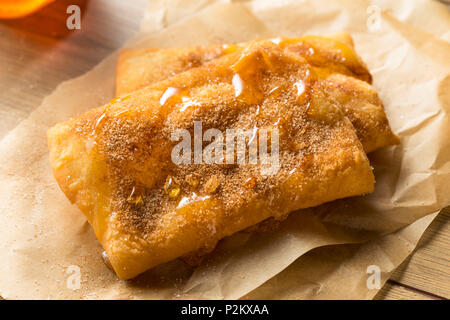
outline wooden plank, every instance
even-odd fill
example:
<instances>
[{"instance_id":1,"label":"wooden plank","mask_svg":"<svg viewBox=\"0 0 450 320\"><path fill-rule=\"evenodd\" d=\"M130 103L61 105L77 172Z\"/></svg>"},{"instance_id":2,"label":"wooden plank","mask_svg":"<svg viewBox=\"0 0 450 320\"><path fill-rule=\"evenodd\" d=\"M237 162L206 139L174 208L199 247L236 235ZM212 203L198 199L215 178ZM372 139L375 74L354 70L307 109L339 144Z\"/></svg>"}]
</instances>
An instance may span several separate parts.
<instances>
[{"instance_id":1,"label":"wooden plank","mask_svg":"<svg viewBox=\"0 0 450 320\"><path fill-rule=\"evenodd\" d=\"M423 293L391 282L387 282L385 285L378 293L374 298L374 300L434 300L435 298L429 295Z\"/></svg>"},{"instance_id":2,"label":"wooden plank","mask_svg":"<svg viewBox=\"0 0 450 320\"><path fill-rule=\"evenodd\" d=\"M11 20L0 20L0 89L0 138L13 128L41 103L42 99L54 90L59 83L82 74L90 69L114 50L124 44L136 31L148 0L123 1L117 0L98 0L94 1L78 0L57 0L34 14L24 18ZM78 4L81 9L81 30L68 30L66 26L67 15L66 10L70 4Z\"/></svg>"},{"instance_id":3,"label":"wooden plank","mask_svg":"<svg viewBox=\"0 0 450 320\"><path fill-rule=\"evenodd\" d=\"M450 207L446 207L436 218L424 234L417 247L414 253L398 267L391 277L391 279L401 284L415 288L431 294L445 298L450 299Z\"/></svg>"}]
</instances>

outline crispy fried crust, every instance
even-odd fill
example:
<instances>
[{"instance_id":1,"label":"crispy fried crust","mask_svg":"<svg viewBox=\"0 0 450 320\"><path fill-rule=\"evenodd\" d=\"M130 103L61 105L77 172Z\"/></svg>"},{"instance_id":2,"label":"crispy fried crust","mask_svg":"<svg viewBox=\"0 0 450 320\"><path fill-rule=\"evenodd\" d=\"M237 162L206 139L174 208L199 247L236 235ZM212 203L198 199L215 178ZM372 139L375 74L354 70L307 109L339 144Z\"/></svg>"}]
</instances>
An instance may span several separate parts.
<instances>
[{"instance_id":1,"label":"crispy fried crust","mask_svg":"<svg viewBox=\"0 0 450 320\"><path fill-rule=\"evenodd\" d=\"M314 206L340 198L368 193L374 189L374 178L367 158L352 125L341 109L330 103L322 103L326 98L320 71L299 55L284 51L271 42L259 41L249 45L243 52L231 53L211 63L174 76L53 127L48 132L51 162L54 174L61 188L70 200L78 205L93 227L98 238L108 255L114 270L121 279L129 279L152 267L199 249L214 247L218 240L271 217L279 217L298 209ZM260 165L210 164L174 164L171 159L171 150L178 142L170 139L174 130L184 128L193 134L193 120L202 121L203 132L213 127L224 132L228 129L255 129L259 135L262 129L279 129L279 169L271 175L262 174ZM241 79L240 86L235 83L236 74ZM168 98L167 90L177 93Z\"/></svg>"},{"instance_id":2,"label":"crispy fried crust","mask_svg":"<svg viewBox=\"0 0 450 320\"><path fill-rule=\"evenodd\" d=\"M381 101L376 92L370 84L372 79L370 74L361 58L355 53L351 37L346 33L339 33L327 37L307 36L296 38L279 38L271 40L284 50L298 54L307 60L309 64L318 68L322 71L323 89L330 93L326 101L340 106L353 124L366 152L371 152L386 146L398 144L399 140L392 132ZM240 44L236 45L218 45L163 49L131 49L125 50L120 53L117 69L116 82L116 95L118 96L126 94L189 69L203 65L219 57L242 49L248 44Z\"/></svg>"},{"instance_id":3,"label":"crispy fried crust","mask_svg":"<svg viewBox=\"0 0 450 320\"><path fill-rule=\"evenodd\" d=\"M208 62L221 56L226 52L222 45L213 45L211 46L196 46L181 48L170 48L161 50L155 49L129 49L121 51L118 58L116 84L116 96L123 95L135 91L155 82L166 79L178 73L203 65Z\"/></svg>"}]
</instances>

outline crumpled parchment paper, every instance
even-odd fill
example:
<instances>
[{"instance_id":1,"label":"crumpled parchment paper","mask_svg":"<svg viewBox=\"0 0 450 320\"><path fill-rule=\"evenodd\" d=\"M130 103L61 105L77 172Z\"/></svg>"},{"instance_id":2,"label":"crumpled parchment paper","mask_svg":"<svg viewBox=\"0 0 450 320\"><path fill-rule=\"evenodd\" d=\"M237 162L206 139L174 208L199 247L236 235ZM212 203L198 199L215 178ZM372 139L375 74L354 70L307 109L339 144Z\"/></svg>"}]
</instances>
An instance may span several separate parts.
<instances>
[{"instance_id":1,"label":"crumpled parchment paper","mask_svg":"<svg viewBox=\"0 0 450 320\"><path fill-rule=\"evenodd\" d=\"M67 298L226 298L371 298L376 292L365 285L368 265L377 265L382 273L382 281L412 250L425 229L439 210L450 204L450 126L448 113L450 109L450 44L432 35L398 20L388 12L368 10L372 3L364 0L354 1L241 1L228 3L209 1L192 2L185 6L176 1L152 3L148 17L161 19L159 31L148 34L144 20L142 32L130 42L129 47L165 47L226 42L237 42L275 36L296 36L300 34L320 34L347 31L354 37L357 52L364 58L374 76L374 85L382 98L393 129L401 138L401 145L377 151L370 156L377 180L375 192L368 196L346 199L292 214L277 232L262 234L240 233L223 240L203 265L194 270L177 260L155 268L131 281L120 281L103 263L100 254L102 250L86 220L76 207L71 205L57 186L50 169L45 133L51 125L104 103L113 98L116 55L111 56L85 75L61 84L28 118L6 136L0 143L0 293L6 299Z\"/></svg>"}]
</instances>

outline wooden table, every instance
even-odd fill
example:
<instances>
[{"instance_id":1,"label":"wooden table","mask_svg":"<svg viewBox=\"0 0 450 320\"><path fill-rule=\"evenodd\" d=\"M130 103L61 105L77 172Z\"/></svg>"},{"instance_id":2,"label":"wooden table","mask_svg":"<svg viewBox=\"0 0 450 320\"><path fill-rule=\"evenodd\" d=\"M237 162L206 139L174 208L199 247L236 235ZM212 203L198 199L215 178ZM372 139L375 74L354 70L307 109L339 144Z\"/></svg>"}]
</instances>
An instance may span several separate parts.
<instances>
[{"instance_id":1,"label":"wooden table","mask_svg":"<svg viewBox=\"0 0 450 320\"><path fill-rule=\"evenodd\" d=\"M125 43L136 31L147 0L122 1L118 0L97 0L93 1L81 0L58 0L35 14L24 19L5 21L0 21L0 114L1 121L0 138L13 128L41 103L42 99L51 92L60 82L82 74L90 69L110 53ZM377 296L376 299L450 299L450 208L446 208L435 220L424 235L413 255L400 266ZM66 27L66 7L72 4L78 4L82 9L82 21L81 30L69 31Z\"/></svg>"}]
</instances>

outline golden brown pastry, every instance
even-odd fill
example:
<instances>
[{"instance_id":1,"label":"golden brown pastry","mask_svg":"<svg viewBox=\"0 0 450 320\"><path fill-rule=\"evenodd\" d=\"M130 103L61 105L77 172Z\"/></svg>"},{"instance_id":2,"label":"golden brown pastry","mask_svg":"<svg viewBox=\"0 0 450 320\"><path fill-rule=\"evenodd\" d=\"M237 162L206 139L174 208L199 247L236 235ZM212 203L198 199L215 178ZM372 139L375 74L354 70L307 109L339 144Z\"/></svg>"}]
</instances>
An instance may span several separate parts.
<instances>
[{"instance_id":1,"label":"golden brown pastry","mask_svg":"<svg viewBox=\"0 0 450 320\"><path fill-rule=\"evenodd\" d=\"M321 75L322 86L328 95L327 100L334 103L342 108L353 124L366 152L371 152L386 146L398 144L399 140L392 132L381 101L371 85L371 76L366 66L354 50L352 38L346 32L325 37L313 36L305 36L297 38L279 38L270 40L287 51L299 54L324 74ZM198 46L164 49L131 49L122 51L119 57L116 80L116 95L118 96L126 94L189 69L200 66L226 54L242 49L246 44L222 45Z\"/></svg>"},{"instance_id":2,"label":"golden brown pastry","mask_svg":"<svg viewBox=\"0 0 450 320\"><path fill-rule=\"evenodd\" d=\"M116 96L123 95L142 88L152 83L166 79L176 74L204 64L225 54L228 51L221 45L213 45L209 46L196 46L180 48L169 48L160 50L156 49L129 49L121 51L119 55L116 74Z\"/></svg>"},{"instance_id":3,"label":"golden brown pastry","mask_svg":"<svg viewBox=\"0 0 450 320\"><path fill-rule=\"evenodd\" d=\"M120 279L129 279L152 267L197 250L214 247L218 240L272 217L280 217L294 210L314 206L340 198L368 193L374 189L374 178L366 155L350 121L326 91L329 74L322 68L316 68L300 55L282 49L271 41L255 41L243 49L226 55L207 64L179 74L112 101L108 104L55 126L48 131L51 164L57 181L69 199L78 205L89 221L109 257L112 266ZM180 129L186 129L193 138L200 120L203 134L209 129L216 129L228 136L228 129L242 129L254 133L246 142L249 146L255 136L260 146L263 130L270 131L270 153L278 159L267 164L251 164L249 160L236 165L236 156L230 157L230 163L207 164L201 161L197 164L188 162L197 160L195 154L187 158L187 163L173 163L173 149L180 143L173 140L173 133ZM267 173L263 169L275 164L277 169ZM202 149L206 150L209 142L201 141ZM220 155L216 148L214 155Z\"/></svg>"},{"instance_id":4,"label":"golden brown pastry","mask_svg":"<svg viewBox=\"0 0 450 320\"><path fill-rule=\"evenodd\" d=\"M120 96L142 88L152 83L166 79L178 73L200 66L226 54L232 53L245 47L248 43L231 44L158 49L154 48L146 49L127 49L120 52L117 66L116 79L116 96ZM364 63L354 51L352 38L345 32L324 37L318 36L305 36L297 38L276 38L271 41L281 47L301 55L309 61L312 65L322 67L356 77L364 81L371 83L372 78Z\"/></svg>"}]
</instances>

